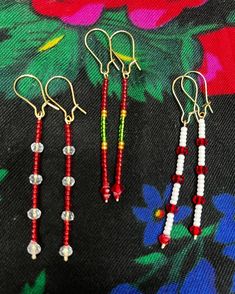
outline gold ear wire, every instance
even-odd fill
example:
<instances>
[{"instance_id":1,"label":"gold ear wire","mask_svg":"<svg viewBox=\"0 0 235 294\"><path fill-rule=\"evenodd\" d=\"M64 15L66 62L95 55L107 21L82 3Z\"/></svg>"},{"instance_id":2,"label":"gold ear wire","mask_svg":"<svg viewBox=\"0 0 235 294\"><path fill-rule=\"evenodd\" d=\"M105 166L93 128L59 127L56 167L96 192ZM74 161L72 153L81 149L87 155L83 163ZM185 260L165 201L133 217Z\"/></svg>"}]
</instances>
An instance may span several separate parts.
<instances>
[{"instance_id":1,"label":"gold ear wire","mask_svg":"<svg viewBox=\"0 0 235 294\"><path fill-rule=\"evenodd\" d=\"M178 77L173 81L172 86L172 91L173 95L177 102L182 112L181 118L181 122L186 126L190 122L191 118L191 116L197 112L198 104L197 106L198 92L198 87L196 82L192 77L184 75ZM185 118L185 112L183 107L175 91L175 86L178 80L180 80L181 78L181 88L184 93L193 103L194 104L193 111L189 112L188 114L188 118ZM195 96L193 99L184 88L183 83L183 79L185 79L185 78L190 80L194 83L195 87Z\"/></svg>"},{"instance_id":2,"label":"gold ear wire","mask_svg":"<svg viewBox=\"0 0 235 294\"><path fill-rule=\"evenodd\" d=\"M87 114L85 110L79 106L79 105L76 101L75 95L74 93L74 89L72 84L66 77L62 76L55 76L51 78L50 78L46 84L45 88L45 92L47 96L48 99L55 105L64 113L65 121L68 125L69 124L73 121L74 121L74 113L76 109L79 109L82 113ZM52 80L56 80L54 79L61 79L65 80L68 84L70 89L74 106L71 111L71 114L68 114L65 108L64 108L49 95L48 90L49 85Z\"/></svg>"},{"instance_id":3,"label":"gold ear wire","mask_svg":"<svg viewBox=\"0 0 235 294\"><path fill-rule=\"evenodd\" d=\"M114 37L119 34L125 34L129 36L131 40L132 46L132 58L131 56L132 61L129 64L126 70L125 65L121 57L122 55L114 51L116 50L113 50L113 45L112 47L112 51L116 58L118 59L122 66L122 73L124 78L128 78L130 74L131 70L131 68L134 64L137 66L138 70L141 70L141 68L138 63L135 56L135 41L132 35L128 32L124 30L119 30L112 34L110 38L111 44Z\"/></svg>"},{"instance_id":4,"label":"gold ear wire","mask_svg":"<svg viewBox=\"0 0 235 294\"><path fill-rule=\"evenodd\" d=\"M14 81L13 85L13 89L15 93L18 97L22 99L27 103L34 109L34 113L37 118L40 119L45 116L45 107L50 104L48 100L46 98L42 83L41 82L36 76L29 74L23 74L25 75L21 75ZM17 89L17 84L19 81L20 80L24 78L31 78L37 81L39 85L44 102L41 107L41 110L38 111L38 110L35 104L34 104L26 97L25 97L18 92ZM55 109L59 110L58 108L52 105L49 106L56 108Z\"/></svg>"},{"instance_id":5,"label":"gold ear wire","mask_svg":"<svg viewBox=\"0 0 235 294\"><path fill-rule=\"evenodd\" d=\"M207 103L203 104L204 110L202 111L201 112L200 107L197 103L198 111L197 109L197 114L198 118L196 119L205 118L207 114L207 108L209 108L210 112L213 113L213 111L211 105L211 101L209 101L208 94L208 88L206 79L204 75L198 71L190 71L186 73L185 73L184 77L185 76L189 77L190 74L196 74L200 76L203 80L205 89L205 98L206 102Z\"/></svg>"},{"instance_id":6,"label":"gold ear wire","mask_svg":"<svg viewBox=\"0 0 235 294\"><path fill-rule=\"evenodd\" d=\"M103 76L104 74L104 77L107 77L109 73L110 69L110 65L113 63L117 70L119 70L119 68L115 61L113 57L113 53L111 40L108 34L105 30L98 28L94 28L87 32L84 39L85 45L88 50L93 56L99 64L100 66L100 71ZM89 48L88 41L88 37L92 32L96 32L97 31L102 32L107 38L108 39L109 47L109 51L110 61L107 63L106 68L105 70L102 62L90 47Z\"/></svg>"}]
</instances>

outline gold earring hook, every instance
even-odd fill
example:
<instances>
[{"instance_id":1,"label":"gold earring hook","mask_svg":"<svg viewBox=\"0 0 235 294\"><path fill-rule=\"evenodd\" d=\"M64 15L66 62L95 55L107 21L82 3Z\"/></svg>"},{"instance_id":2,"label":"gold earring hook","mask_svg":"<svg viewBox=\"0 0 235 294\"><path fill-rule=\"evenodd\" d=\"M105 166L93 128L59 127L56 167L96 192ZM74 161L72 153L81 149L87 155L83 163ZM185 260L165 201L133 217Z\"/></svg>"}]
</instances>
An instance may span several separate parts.
<instances>
[{"instance_id":1,"label":"gold earring hook","mask_svg":"<svg viewBox=\"0 0 235 294\"><path fill-rule=\"evenodd\" d=\"M126 70L125 66L126 68L125 64L122 59L122 54L118 53L113 50L113 45L112 47L112 51L116 58L118 59L122 66L122 73L124 78L128 78L130 74L131 70L131 68L134 64L137 66L138 70L141 70L141 68L138 63L135 56L135 41L132 35L128 32L124 30L119 30L112 34L110 38L111 43L112 45L113 38L119 34L125 34L129 36L131 40L132 46L132 55L131 60L132 60L129 64Z\"/></svg>"},{"instance_id":2,"label":"gold earring hook","mask_svg":"<svg viewBox=\"0 0 235 294\"><path fill-rule=\"evenodd\" d=\"M41 82L38 78L33 75L29 74L25 74L20 76L14 81L13 85L13 89L15 93L18 97L22 99L27 103L34 109L34 113L37 118L40 119L44 117L45 115L45 107L48 105L55 108L55 109L59 110L58 108L53 105L52 106L46 98L42 83ZM41 107L41 110L38 110L35 104L34 104L26 97L20 94L17 90L17 85L19 81L20 80L25 78L31 78L37 81L39 85L44 102Z\"/></svg>"},{"instance_id":3,"label":"gold earring hook","mask_svg":"<svg viewBox=\"0 0 235 294\"><path fill-rule=\"evenodd\" d=\"M181 122L185 125L184 126L188 125L191 119L191 116L196 113L197 110L195 109L199 106L197 105L198 91L198 87L196 82L192 77L183 75L178 77L173 81L172 86L172 91L173 95L177 102L182 112L181 118ZM188 117L186 120L185 116L185 112L183 107L175 91L175 86L178 80L180 80L181 78L181 88L184 93L194 104L193 111L192 111L188 113ZM195 97L193 98L187 93L183 86L183 79L185 79L185 78L190 80L194 83L195 87Z\"/></svg>"},{"instance_id":4,"label":"gold earring hook","mask_svg":"<svg viewBox=\"0 0 235 294\"><path fill-rule=\"evenodd\" d=\"M203 120L206 117L207 113L207 108L209 108L210 112L213 113L213 111L211 105L211 101L209 101L208 94L208 88L206 79L204 75L198 71L189 71L183 76L189 76L191 74L196 74L200 76L203 79L205 91L205 98L206 102L207 103L203 104L204 110L202 111L200 110L200 106L197 104L198 109L197 112L198 119L202 118Z\"/></svg>"},{"instance_id":5,"label":"gold earring hook","mask_svg":"<svg viewBox=\"0 0 235 294\"><path fill-rule=\"evenodd\" d=\"M45 92L47 96L48 99L52 101L53 105L54 104L64 113L65 121L68 124L75 120L73 119L75 118L74 113L76 109L79 109L82 113L87 114L85 110L81 108L77 102L75 97L73 85L72 84L66 77L62 76L55 76L51 78L50 78L46 84L45 88ZM61 79L65 80L68 84L69 85L72 97L72 100L74 105L71 111L71 114L68 114L65 108L64 108L49 95L48 90L49 85L52 80L56 80L54 79Z\"/></svg>"},{"instance_id":6,"label":"gold earring hook","mask_svg":"<svg viewBox=\"0 0 235 294\"><path fill-rule=\"evenodd\" d=\"M99 64L100 66L100 71L102 75L107 78L110 71L110 65L113 63L117 70L119 70L119 68L115 61L113 57L113 53L111 40L108 34L105 30L98 28L94 28L87 32L84 39L85 45L88 50L93 56ZM97 32L95 31L101 32L107 37L109 46L109 53L110 61L107 63L106 68L105 70L102 62L90 47L89 48L88 41L88 36L93 32Z\"/></svg>"}]
</instances>

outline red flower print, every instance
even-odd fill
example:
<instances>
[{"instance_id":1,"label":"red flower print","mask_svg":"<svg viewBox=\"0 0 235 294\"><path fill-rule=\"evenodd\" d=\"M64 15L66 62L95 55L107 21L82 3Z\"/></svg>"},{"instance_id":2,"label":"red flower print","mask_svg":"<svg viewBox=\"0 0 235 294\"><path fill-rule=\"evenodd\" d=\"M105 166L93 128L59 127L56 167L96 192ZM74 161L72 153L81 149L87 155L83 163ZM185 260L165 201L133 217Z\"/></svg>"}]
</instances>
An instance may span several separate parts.
<instances>
[{"instance_id":1,"label":"red flower print","mask_svg":"<svg viewBox=\"0 0 235 294\"><path fill-rule=\"evenodd\" d=\"M62 21L71 25L78 25L87 26L96 23L104 9L110 9L123 7L127 7L129 19L131 20L134 25L143 29L153 29L167 23L176 17L186 8L193 8L204 4L208 0L162 0L154 1L130 0L126 1L122 0L117 1L113 0L98 0L93 2L84 0L63 0L65 1L57 0L32 0L32 5L35 11L43 15L50 17L56 17L61 19Z\"/></svg>"},{"instance_id":2,"label":"red flower print","mask_svg":"<svg viewBox=\"0 0 235 294\"><path fill-rule=\"evenodd\" d=\"M198 37L201 43L203 48L204 54L203 62L199 70L200 72L204 74L206 78L208 83L208 87L209 95L234 94L235 92L235 70L234 72L235 64L235 28L230 27L224 28L217 31L207 33Z\"/></svg>"}]
</instances>

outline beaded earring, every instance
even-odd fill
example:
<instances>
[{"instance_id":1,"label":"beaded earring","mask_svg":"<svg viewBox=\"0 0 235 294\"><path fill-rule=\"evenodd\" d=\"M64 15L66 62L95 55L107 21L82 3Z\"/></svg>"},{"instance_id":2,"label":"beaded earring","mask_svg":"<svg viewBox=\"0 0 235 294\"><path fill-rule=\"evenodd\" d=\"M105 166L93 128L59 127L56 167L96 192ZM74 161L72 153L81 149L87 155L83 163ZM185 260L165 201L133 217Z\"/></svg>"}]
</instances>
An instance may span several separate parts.
<instances>
[{"instance_id":1,"label":"beaded earring","mask_svg":"<svg viewBox=\"0 0 235 294\"><path fill-rule=\"evenodd\" d=\"M141 69L136 59L135 54L135 42L133 36L128 32L123 30L119 30L112 34L110 39L112 43L114 38L119 34L124 34L128 36L131 40L132 47L132 51L131 62L126 66L122 59L122 54L114 49L112 44L113 55L118 59L122 66L122 89L120 107L119 130L118 144L117 148L116 159L115 178L115 182L111 189L111 190L116 201L118 202L124 190L122 183L122 172L123 160L124 148L125 144L124 141L125 121L127 114L127 109L128 87L128 82L131 71L132 65L136 65L139 71Z\"/></svg>"},{"instance_id":2,"label":"beaded earring","mask_svg":"<svg viewBox=\"0 0 235 294\"><path fill-rule=\"evenodd\" d=\"M34 76L29 74L25 74L18 77L14 82L13 87L14 91L18 97L22 99L27 103L34 109L34 113L37 120L36 123L35 142L31 144L31 149L34 155L33 158L33 173L29 176L29 180L32 185L32 207L27 213L28 218L30 219L32 223L31 236L31 240L27 248L28 252L35 261L37 255L41 252L41 247L38 242L38 221L41 216L41 211L38 207L39 197L39 185L42 183L43 179L39 172L40 172L40 154L43 152L44 148L43 144L41 143L42 135L42 120L45 115L45 108L48 104L58 110L55 106L50 104L46 98L42 84L38 78ZM39 85L42 97L44 102L43 103L39 111L36 106L27 98L21 95L17 90L17 85L20 79L29 78L36 80Z\"/></svg>"},{"instance_id":3,"label":"beaded earring","mask_svg":"<svg viewBox=\"0 0 235 294\"><path fill-rule=\"evenodd\" d=\"M116 64L113 58L111 41L107 32L103 30L98 28L94 28L88 32L85 36L85 45L89 51L93 56L100 66L100 72L103 76L102 92L101 99L101 109L100 107L101 116L100 114L101 120L101 165L102 183L100 191L103 199L107 204L110 197L110 186L108 172L108 153L107 130L107 124L108 108L107 110L108 103L107 99L108 95L109 75L111 63L119 70L119 68ZM88 44L88 36L95 32L101 32L107 37L109 46L109 57L110 59L106 65L105 70L103 64L101 61L93 51Z\"/></svg>"},{"instance_id":4,"label":"beaded earring","mask_svg":"<svg viewBox=\"0 0 235 294\"><path fill-rule=\"evenodd\" d=\"M198 127L199 137L196 142L199 147L198 154L198 165L196 168L196 173L198 174L197 195L192 198L195 205L195 209L193 226L190 227L190 231L196 239L201 232L201 220L202 206L205 202L204 193L204 186L205 176L207 169L205 166L205 146L207 142L205 138L205 117L207 113L207 107L212 112L211 106L208 100L206 80L199 72L191 71L182 76L179 77L174 80L172 86L172 92L182 112L181 121L183 125L181 128L180 135L179 145L176 150L178 157L177 162L176 173L172 176L173 188L169 204L166 206L167 215L163 233L159 236L159 240L163 249L168 243L169 245L171 238L171 233L173 226L175 214L176 214L178 210L177 203L181 186L184 182L184 178L183 174L185 157L188 153L187 140L188 125L190 122L191 116L194 115L198 123ZM186 117L184 110L175 92L175 86L178 80L181 80L181 87L184 93L194 104L193 111L189 112L188 117ZM196 73L202 76L205 84L206 102L202 113L197 102L198 96L198 87L196 81L188 75L191 73ZM192 81L195 86L195 97L193 98L188 94L183 85L184 79L188 79Z\"/></svg>"},{"instance_id":5,"label":"beaded earring","mask_svg":"<svg viewBox=\"0 0 235 294\"><path fill-rule=\"evenodd\" d=\"M73 250L70 244L70 233L71 229L70 222L74 220L74 214L71 210L71 201L72 187L75 183L75 179L72 176L72 156L75 152L75 148L72 144L71 123L74 121L75 117L74 113L77 109L86 115L86 111L82 109L76 101L73 86L71 82L66 78L62 76L54 76L48 81L45 87L45 92L49 100L55 105L64 113L65 127L65 147L63 148L63 152L66 157L65 166L65 175L63 179L62 178L62 183L65 188L64 197L64 210L61 215L61 217L64 223L63 246L60 247L59 254L64 257L64 261L68 261L68 257L73 254ZM53 81L51 80L61 79L65 80L68 84L70 88L72 99L74 105L72 109L69 115L66 110L57 102L49 95L48 90L49 84Z\"/></svg>"}]
</instances>

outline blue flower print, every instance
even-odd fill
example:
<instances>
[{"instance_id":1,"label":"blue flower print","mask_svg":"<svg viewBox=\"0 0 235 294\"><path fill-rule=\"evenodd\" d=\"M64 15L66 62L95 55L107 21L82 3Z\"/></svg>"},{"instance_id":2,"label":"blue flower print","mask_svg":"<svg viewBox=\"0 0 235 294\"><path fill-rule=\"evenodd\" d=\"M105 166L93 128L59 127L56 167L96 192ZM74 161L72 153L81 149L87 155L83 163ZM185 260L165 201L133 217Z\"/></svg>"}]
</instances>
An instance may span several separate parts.
<instances>
[{"instance_id":1,"label":"blue flower print","mask_svg":"<svg viewBox=\"0 0 235 294\"><path fill-rule=\"evenodd\" d=\"M185 294L215 294L217 293L215 285L215 271L212 265L205 259L201 259L198 263L187 275L185 279L182 284L180 283L173 283L166 285L162 287L158 290L157 294L178 294L176 293Z\"/></svg>"},{"instance_id":2,"label":"blue flower print","mask_svg":"<svg viewBox=\"0 0 235 294\"><path fill-rule=\"evenodd\" d=\"M143 240L145 246L150 246L158 242L158 236L162 233L164 226L165 206L168 202L171 195L172 186L171 184L166 187L165 191L162 198L159 192L155 187L148 185L143 185L143 197L147 207L134 207L133 212L137 219L147 224L144 231L144 242ZM187 206L180 206L178 211L175 216L175 223L179 222L189 216L191 212L191 208Z\"/></svg>"},{"instance_id":3,"label":"blue flower print","mask_svg":"<svg viewBox=\"0 0 235 294\"><path fill-rule=\"evenodd\" d=\"M127 283L123 284L121 284L111 290L110 294L142 294L142 292L132 285Z\"/></svg>"}]
</instances>

